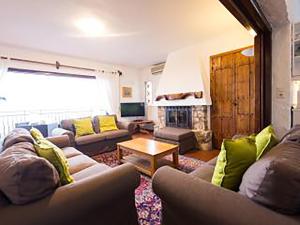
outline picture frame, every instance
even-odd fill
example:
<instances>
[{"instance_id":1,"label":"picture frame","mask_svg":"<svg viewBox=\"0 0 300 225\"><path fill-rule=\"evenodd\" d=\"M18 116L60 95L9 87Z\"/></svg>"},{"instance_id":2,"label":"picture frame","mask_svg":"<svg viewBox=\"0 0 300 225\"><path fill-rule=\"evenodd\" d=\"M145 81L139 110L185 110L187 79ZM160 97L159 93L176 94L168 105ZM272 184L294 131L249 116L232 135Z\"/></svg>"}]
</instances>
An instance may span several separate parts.
<instances>
[{"instance_id":1,"label":"picture frame","mask_svg":"<svg viewBox=\"0 0 300 225\"><path fill-rule=\"evenodd\" d=\"M132 87L122 87L122 97L125 98L131 98L132 96Z\"/></svg>"}]
</instances>

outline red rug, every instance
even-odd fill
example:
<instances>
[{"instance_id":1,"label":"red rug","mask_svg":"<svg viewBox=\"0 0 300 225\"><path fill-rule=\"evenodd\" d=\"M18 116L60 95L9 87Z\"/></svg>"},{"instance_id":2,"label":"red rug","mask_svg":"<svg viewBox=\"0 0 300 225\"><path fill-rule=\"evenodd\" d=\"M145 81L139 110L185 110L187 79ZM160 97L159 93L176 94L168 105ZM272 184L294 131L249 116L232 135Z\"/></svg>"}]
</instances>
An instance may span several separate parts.
<instances>
[{"instance_id":1,"label":"red rug","mask_svg":"<svg viewBox=\"0 0 300 225\"><path fill-rule=\"evenodd\" d=\"M160 225L161 211L161 203L159 198L153 193L151 185L151 178L145 175L141 174L141 182L139 187L135 190L136 205L138 213L139 221L140 225ZM199 160L179 155L179 170L189 173L199 167L203 162ZM93 157L95 160L101 163L104 163L112 167L118 166L116 150L112 152L104 153Z\"/></svg>"}]
</instances>

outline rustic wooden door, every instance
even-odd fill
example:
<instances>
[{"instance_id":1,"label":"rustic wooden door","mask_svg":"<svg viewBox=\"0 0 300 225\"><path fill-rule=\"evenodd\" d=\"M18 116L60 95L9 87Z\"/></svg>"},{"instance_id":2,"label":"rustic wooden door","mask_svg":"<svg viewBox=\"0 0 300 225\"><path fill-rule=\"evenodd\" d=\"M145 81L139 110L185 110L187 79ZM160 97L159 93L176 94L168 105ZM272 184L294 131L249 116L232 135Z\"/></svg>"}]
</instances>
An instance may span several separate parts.
<instances>
[{"instance_id":1,"label":"rustic wooden door","mask_svg":"<svg viewBox=\"0 0 300 225\"><path fill-rule=\"evenodd\" d=\"M211 57L211 96L212 100L211 121L211 125L213 133L213 144L215 148L220 149L223 138L231 138L236 134L245 134L247 135L256 132L259 128L259 121L256 117L257 108L260 107L259 98L256 98L257 94L257 80L254 73L254 57L247 57L241 54L241 49L214 56Z\"/></svg>"}]
</instances>

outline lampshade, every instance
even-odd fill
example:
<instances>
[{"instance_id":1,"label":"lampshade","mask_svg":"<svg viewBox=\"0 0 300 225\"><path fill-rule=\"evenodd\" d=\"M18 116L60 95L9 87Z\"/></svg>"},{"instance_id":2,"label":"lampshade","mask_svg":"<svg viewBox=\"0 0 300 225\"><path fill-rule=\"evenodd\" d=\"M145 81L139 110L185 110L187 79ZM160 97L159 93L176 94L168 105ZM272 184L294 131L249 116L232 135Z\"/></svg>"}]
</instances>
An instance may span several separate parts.
<instances>
[{"instance_id":1,"label":"lampshade","mask_svg":"<svg viewBox=\"0 0 300 225\"><path fill-rule=\"evenodd\" d=\"M241 55L242 54L245 56L250 57L254 56L254 48L252 47L250 48L248 48L241 51Z\"/></svg>"}]
</instances>

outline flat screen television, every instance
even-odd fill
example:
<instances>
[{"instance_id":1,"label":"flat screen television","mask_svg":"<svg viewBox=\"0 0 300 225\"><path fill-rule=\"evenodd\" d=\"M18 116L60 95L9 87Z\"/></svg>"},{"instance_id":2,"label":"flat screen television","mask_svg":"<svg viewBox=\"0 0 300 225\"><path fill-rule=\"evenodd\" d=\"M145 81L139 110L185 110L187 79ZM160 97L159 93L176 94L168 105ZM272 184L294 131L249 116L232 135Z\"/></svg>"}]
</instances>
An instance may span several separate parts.
<instances>
[{"instance_id":1,"label":"flat screen television","mask_svg":"<svg viewBox=\"0 0 300 225\"><path fill-rule=\"evenodd\" d=\"M134 117L145 116L145 107L143 102L137 102L135 103L121 103L121 117Z\"/></svg>"}]
</instances>

